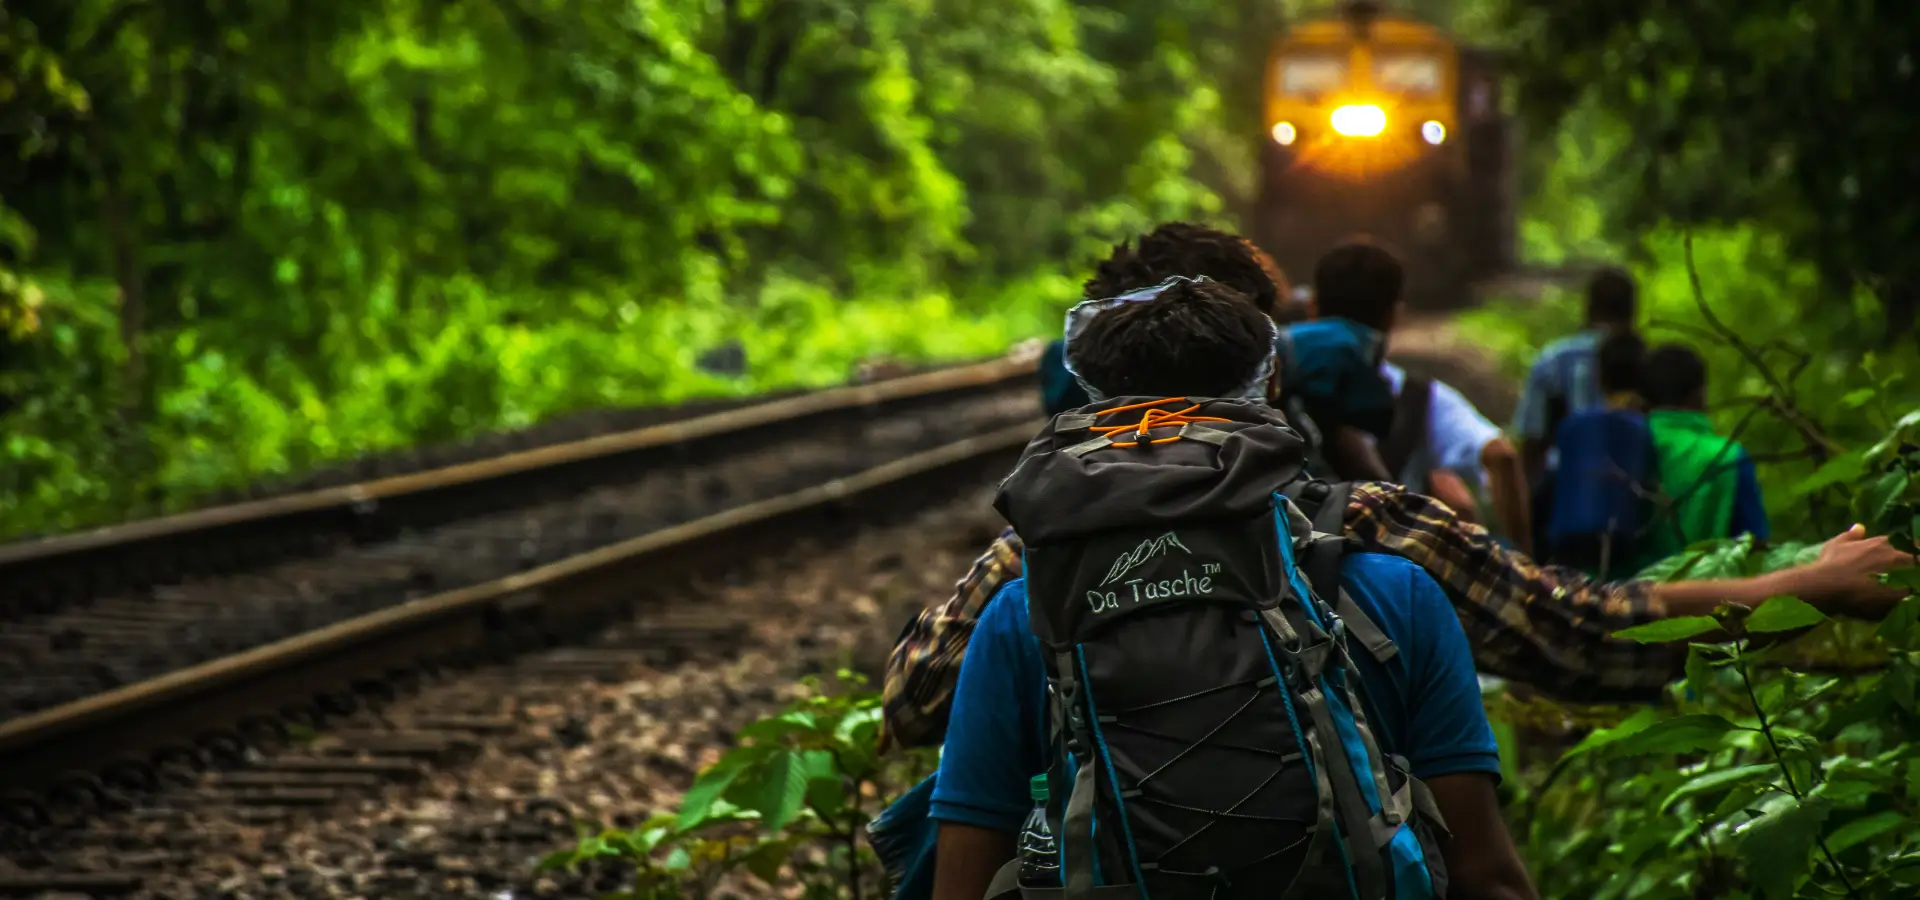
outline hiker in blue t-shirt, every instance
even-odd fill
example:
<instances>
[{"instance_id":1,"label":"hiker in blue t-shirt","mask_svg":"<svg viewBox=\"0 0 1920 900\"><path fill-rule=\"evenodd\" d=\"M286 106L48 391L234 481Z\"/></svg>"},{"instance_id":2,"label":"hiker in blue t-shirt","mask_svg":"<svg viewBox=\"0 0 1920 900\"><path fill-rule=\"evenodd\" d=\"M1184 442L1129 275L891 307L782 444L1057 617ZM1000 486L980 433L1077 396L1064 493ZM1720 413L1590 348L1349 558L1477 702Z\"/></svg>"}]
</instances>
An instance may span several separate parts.
<instances>
[{"instance_id":1,"label":"hiker in blue t-shirt","mask_svg":"<svg viewBox=\"0 0 1920 900\"><path fill-rule=\"evenodd\" d=\"M1501 816L1495 794L1500 770L1497 748L1481 700L1470 650L1452 602L1426 572L1401 557L1352 552L1341 563L1342 585L1353 601L1398 647L1383 664L1364 653L1352 654L1381 751L1407 757L1413 776L1426 782L1453 836L1441 847L1454 896L1536 897ZM1029 627L1025 580L1015 580L998 592L975 627L960 673L941 767L931 795L931 816L940 823L934 900L977 900L1014 850L1015 834L1029 809L1028 780L1052 759L1043 711L1046 682L1038 642ZM1101 393L1147 396L1214 395L1204 385L1245 381L1269 362L1253 331L1233 325L1245 315L1244 302L1229 290L1210 290L1133 303L1098 315L1122 317L1127 324L1099 328L1097 339L1113 346L1095 346L1094 331L1072 349L1075 371ZM1222 370L1229 365L1245 368L1238 380Z\"/></svg>"}]
</instances>

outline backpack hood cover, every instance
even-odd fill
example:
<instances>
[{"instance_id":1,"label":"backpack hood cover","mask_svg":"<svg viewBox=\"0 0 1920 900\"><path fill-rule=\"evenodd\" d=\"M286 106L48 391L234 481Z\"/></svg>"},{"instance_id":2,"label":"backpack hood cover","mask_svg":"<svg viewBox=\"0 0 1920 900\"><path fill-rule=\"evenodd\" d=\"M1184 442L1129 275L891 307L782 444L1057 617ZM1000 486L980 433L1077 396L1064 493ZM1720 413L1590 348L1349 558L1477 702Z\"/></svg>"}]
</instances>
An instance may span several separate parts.
<instances>
[{"instance_id":1,"label":"backpack hood cover","mask_svg":"<svg viewBox=\"0 0 1920 900\"><path fill-rule=\"evenodd\" d=\"M1154 301L1169 288L1179 284L1205 284L1214 282L1205 276L1174 276L1156 285L1138 289L1110 298L1086 300L1070 308L1065 317L1061 362L1087 396L1096 401L1109 400L1103 392L1086 382L1072 364L1072 348L1094 318L1102 313L1128 303ZM1270 354L1247 381L1231 393L1231 397L1252 400L1264 399L1275 365L1275 357ZM1268 343L1276 346L1281 338L1279 326L1269 320L1270 338Z\"/></svg>"},{"instance_id":2,"label":"backpack hood cover","mask_svg":"<svg viewBox=\"0 0 1920 900\"><path fill-rule=\"evenodd\" d=\"M1040 546L1125 525L1139 527L1176 523L1197 518L1251 518L1271 510L1274 493L1300 477L1305 463L1305 443L1279 412L1260 402L1233 399L1119 397L1059 415L1025 449L1014 471L1001 482L994 505L1030 546ZM1101 435L1092 428L1136 424L1156 409L1162 415L1187 411L1181 424L1154 427L1144 440L1132 430ZM1093 452L1136 440L1142 443L1123 452ZM1152 444L1178 434L1182 440Z\"/></svg>"}]
</instances>

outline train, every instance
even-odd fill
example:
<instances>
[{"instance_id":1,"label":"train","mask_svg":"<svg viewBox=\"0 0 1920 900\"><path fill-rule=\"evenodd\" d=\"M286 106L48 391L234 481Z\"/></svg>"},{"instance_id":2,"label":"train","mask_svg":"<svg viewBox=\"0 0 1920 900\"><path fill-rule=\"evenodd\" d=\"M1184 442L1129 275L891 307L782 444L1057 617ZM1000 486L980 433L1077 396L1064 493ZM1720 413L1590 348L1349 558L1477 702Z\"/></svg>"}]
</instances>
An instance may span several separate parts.
<instances>
[{"instance_id":1,"label":"train","mask_svg":"<svg viewBox=\"0 0 1920 900\"><path fill-rule=\"evenodd\" d=\"M1313 262L1331 246L1363 233L1394 249L1408 265L1408 301L1417 308L1447 308L1469 303L1472 284L1514 269L1517 255L1517 122L1505 110L1497 55L1465 44L1438 26L1386 8L1376 0L1349 0L1295 23L1275 41L1266 67L1264 152L1250 236L1299 283L1309 282Z\"/></svg>"}]
</instances>

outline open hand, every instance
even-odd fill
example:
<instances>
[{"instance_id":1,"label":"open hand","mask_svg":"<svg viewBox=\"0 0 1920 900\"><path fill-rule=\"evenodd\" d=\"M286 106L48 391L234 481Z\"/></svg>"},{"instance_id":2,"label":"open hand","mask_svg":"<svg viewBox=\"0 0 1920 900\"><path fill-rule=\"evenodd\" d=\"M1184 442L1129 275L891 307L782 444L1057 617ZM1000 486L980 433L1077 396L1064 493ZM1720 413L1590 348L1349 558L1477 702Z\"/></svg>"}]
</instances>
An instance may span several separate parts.
<instances>
[{"instance_id":1,"label":"open hand","mask_svg":"<svg viewBox=\"0 0 1920 900\"><path fill-rule=\"evenodd\" d=\"M1886 537L1868 537L1864 526L1856 524L1847 531L1823 544L1817 560L1796 570L1796 593L1805 599L1826 601L1834 612L1859 618L1876 619L1883 617L1907 594L1906 590L1882 585L1875 576L1899 569L1920 565L1916 557L1893 546Z\"/></svg>"}]
</instances>

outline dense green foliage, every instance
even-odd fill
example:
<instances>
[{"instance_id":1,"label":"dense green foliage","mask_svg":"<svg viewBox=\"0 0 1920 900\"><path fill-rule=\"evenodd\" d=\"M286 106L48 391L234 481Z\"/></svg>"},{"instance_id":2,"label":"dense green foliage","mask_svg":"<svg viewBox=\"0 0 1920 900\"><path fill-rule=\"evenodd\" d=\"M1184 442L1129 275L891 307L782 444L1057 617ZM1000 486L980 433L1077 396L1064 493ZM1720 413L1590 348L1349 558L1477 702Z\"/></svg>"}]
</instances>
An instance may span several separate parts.
<instances>
[{"instance_id":1,"label":"dense green foliage","mask_svg":"<svg viewBox=\"0 0 1920 900\"><path fill-rule=\"evenodd\" d=\"M1267 28L1271 5L1030 0L589 0L585 2L360 0L321 4L107 0L21 0L0 11L0 149L11 161L0 178L0 392L9 402L0 489L8 531L63 528L179 504L204 491L379 448L524 425L556 412L834 381L869 354L946 358L990 353L1048 328L1090 253L1161 218L1213 214L1221 201L1191 173L1244 169L1244 143L1225 137L1223 102L1210 77ZM745 376L705 373L696 364L702 352L737 339L747 352Z\"/></svg>"},{"instance_id":2,"label":"dense green foliage","mask_svg":"<svg viewBox=\"0 0 1920 900\"><path fill-rule=\"evenodd\" d=\"M1903 0L1747 0L1737 3L1622 0L1583 4L1508 2L1500 5L1523 104L1536 126L1553 123L1570 110L1612 123L1608 169L1622 189L1607 195L1610 220L1626 228L1751 222L1776 236L1786 253L1812 266L1820 279L1789 304L1807 311L1837 308L1887 343L1919 338L1920 263L1910 250L1920 235L1920 210L1911 201L1911 187L1920 175L1920 155L1893 150L1920 142L1920 119L1913 115L1920 7ZM1849 309L1848 298L1861 285L1879 297L1885 312Z\"/></svg>"},{"instance_id":3,"label":"dense green foliage","mask_svg":"<svg viewBox=\"0 0 1920 900\"><path fill-rule=\"evenodd\" d=\"M1723 630L1737 638L1730 643L1691 645L1685 680L1661 708L1642 708L1614 725L1591 732L1547 770L1522 774L1515 823L1542 895L1644 900L1747 897L1763 900L1803 897L1904 898L1920 892L1920 596L1915 595L1875 628L1835 622L1795 598L1775 598L1754 610L1725 606L1716 616L1668 619L1621 633L1643 641L1683 641ZM1910 545L1920 526L1920 411L1905 416L1879 443L1850 452L1801 486L1801 495L1844 487L1852 517ZM1737 577L1785 568L1817 555L1818 547L1787 541L1761 552L1746 539L1706 542L1646 572L1660 579ZM1511 725L1540 724L1495 701L1490 707ZM1909 593L1920 593L1920 568L1892 576ZM1817 625L1815 635L1774 647L1763 642Z\"/></svg>"}]
</instances>

